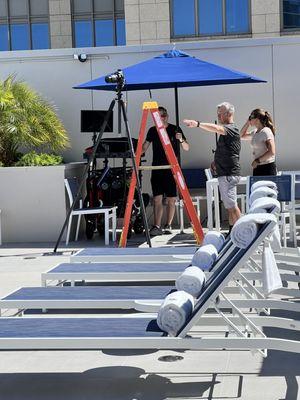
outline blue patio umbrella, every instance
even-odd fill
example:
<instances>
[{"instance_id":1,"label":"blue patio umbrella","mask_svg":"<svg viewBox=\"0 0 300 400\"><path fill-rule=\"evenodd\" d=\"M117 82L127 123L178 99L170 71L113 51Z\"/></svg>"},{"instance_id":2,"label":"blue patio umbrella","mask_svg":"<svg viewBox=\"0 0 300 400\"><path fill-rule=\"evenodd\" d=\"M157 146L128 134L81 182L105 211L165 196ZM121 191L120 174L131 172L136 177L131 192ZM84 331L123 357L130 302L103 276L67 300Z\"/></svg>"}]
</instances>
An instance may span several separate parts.
<instances>
[{"instance_id":1,"label":"blue patio umbrella","mask_svg":"<svg viewBox=\"0 0 300 400\"><path fill-rule=\"evenodd\" d=\"M176 125L179 126L178 99L178 88L182 87L203 86L233 84L266 82L265 80L237 71L204 61L178 50L172 50L168 52L150 59L122 69L126 80L124 90L136 90L174 88L175 92ZM89 89L114 91L117 85L105 82L105 76L92 80L73 87L76 89Z\"/></svg>"}]
</instances>

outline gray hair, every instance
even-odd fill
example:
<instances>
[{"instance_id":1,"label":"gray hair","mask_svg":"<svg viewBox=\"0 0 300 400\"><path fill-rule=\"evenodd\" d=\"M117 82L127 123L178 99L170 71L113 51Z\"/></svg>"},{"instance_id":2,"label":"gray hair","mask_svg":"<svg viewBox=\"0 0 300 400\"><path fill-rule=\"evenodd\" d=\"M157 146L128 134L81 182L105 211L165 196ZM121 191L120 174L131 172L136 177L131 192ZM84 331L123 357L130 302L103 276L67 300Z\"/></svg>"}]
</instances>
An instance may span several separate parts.
<instances>
[{"instance_id":1,"label":"gray hair","mask_svg":"<svg viewBox=\"0 0 300 400\"><path fill-rule=\"evenodd\" d=\"M229 114L234 114L235 110L234 106L231 103L227 102L223 102L221 103L217 106L218 110L220 107L224 107Z\"/></svg>"}]
</instances>

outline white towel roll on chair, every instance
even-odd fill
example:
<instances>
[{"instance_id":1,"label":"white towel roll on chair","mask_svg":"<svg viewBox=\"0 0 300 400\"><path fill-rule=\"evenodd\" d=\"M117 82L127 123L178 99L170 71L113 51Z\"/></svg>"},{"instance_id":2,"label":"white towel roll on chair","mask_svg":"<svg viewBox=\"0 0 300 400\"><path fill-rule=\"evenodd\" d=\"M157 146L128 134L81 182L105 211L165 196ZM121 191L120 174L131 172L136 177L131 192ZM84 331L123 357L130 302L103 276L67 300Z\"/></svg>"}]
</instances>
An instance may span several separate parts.
<instances>
[{"instance_id":1,"label":"white towel roll on chair","mask_svg":"<svg viewBox=\"0 0 300 400\"><path fill-rule=\"evenodd\" d=\"M178 291L182 290L188 293L194 297L196 298L201 294L206 278L204 273L201 269L196 266L191 266L186 268L182 274L176 279L176 283L175 284Z\"/></svg>"},{"instance_id":2,"label":"white towel roll on chair","mask_svg":"<svg viewBox=\"0 0 300 400\"><path fill-rule=\"evenodd\" d=\"M220 232L216 231L208 231L205 236L202 244L205 245L212 245L216 248L218 252L222 249L223 245L224 245L225 239L224 235Z\"/></svg>"},{"instance_id":3,"label":"white towel roll on chair","mask_svg":"<svg viewBox=\"0 0 300 400\"><path fill-rule=\"evenodd\" d=\"M249 213L260 213L269 212L270 209L272 209L272 213L277 215L280 211L281 207L280 208L280 203L277 199L269 197L261 197L263 198L258 198L254 200L249 211Z\"/></svg>"},{"instance_id":4,"label":"white towel roll on chair","mask_svg":"<svg viewBox=\"0 0 300 400\"><path fill-rule=\"evenodd\" d=\"M231 239L235 246L241 248L245 248L254 240L258 233L259 225L271 221L277 222L277 219L275 215L266 213L261 213L259 214L250 214L242 216L234 225L231 231Z\"/></svg>"},{"instance_id":5,"label":"white towel roll on chair","mask_svg":"<svg viewBox=\"0 0 300 400\"><path fill-rule=\"evenodd\" d=\"M163 303L160 308L157 317L157 323L160 329L166 332L171 336L175 336L180 329L184 324L193 311L194 305L194 297L184 291L176 291L171 293L165 298Z\"/></svg>"},{"instance_id":6,"label":"white towel roll on chair","mask_svg":"<svg viewBox=\"0 0 300 400\"><path fill-rule=\"evenodd\" d=\"M264 197L268 197L277 199L277 191L268 187L260 187L251 192L249 200L249 203L250 207L252 206L253 202L257 199Z\"/></svg>"},{"instance_id":7,"label":"white towel roll on chair","mask_svg":"<svg viewBox=\"0 0 300 400\"><path fill-rule=\"evenodd\" d=\"M277 191L277 184L275 182L267 180L261 180L256 182L255 182L252 184L251 191L252 192L258 188L263 187L268 187L272 189Z\"/></svg>"},{"instance_id":8,"label":"white towel roll on chair","mask_svg":"<svg viewBox=\"0 0 300 400\"><path fill-rule=\"evenodd\" d=\"M280 206L280 202L276 199L275 199L268 197L262 197L264 198L259 198L254 201L249 211L249 213L267 213L272 207L272 212L275 216L276 215L280 212L281 207ZM273 234L271 238L271 246L273 251L276 252L280 252L282 248L280 234L278 225L276 225Z\"/></svg>"},{"instance_id":9,"label":"white towel roll on chair","mask_svg":"<svg viewBox=\"0 0 300 400\"><path fill-rule=\"evenodd\" d=\"M215 261L218 256L218 252L216 248L211 244L207 244L209 245L204 245L199 248L194 255L192 259L191 264L198 267L204 271L209 270Z\"/></svg>"}]
</instances>

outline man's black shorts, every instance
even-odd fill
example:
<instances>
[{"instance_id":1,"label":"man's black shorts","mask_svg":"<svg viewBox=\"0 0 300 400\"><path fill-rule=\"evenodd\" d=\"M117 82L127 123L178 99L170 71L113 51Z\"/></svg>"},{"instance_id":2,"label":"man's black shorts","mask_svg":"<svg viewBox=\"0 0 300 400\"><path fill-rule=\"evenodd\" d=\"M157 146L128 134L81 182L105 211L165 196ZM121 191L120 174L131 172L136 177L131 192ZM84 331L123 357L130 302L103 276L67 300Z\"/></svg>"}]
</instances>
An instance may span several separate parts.
<instances>
[{"instance_id":1,"label":"man's black shorts","mask_svg":"<svg viewBox=\"0 0 300 400\"><path fill-rule=\"evenodd\" d=\"M151 180L151 184L152 188L153 196L164 195L167 197L176 197L177 195L177 190L175 181L172 174L171 170L154 170L152 171Z\"/></svg>"}]
</instances>

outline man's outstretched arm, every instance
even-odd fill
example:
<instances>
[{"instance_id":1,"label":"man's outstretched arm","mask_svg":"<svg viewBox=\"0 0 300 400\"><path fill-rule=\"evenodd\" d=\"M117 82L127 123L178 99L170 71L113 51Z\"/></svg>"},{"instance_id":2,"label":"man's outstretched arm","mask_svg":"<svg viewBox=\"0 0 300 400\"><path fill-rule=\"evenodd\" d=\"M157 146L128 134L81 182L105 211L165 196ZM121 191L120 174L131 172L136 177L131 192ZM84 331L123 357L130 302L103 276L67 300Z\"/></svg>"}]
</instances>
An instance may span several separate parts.
<instances>
[{"instance_id":1,"label":"man's outstretched arm","mask_svg":"<svg viewBox=\"0 0 300 400\"><path fill-rule=\"evenodd\" d=\"M216 133L223 135L226 135L226 133L223 125L216 124L212 123L208 123L202 122L195 120L190 120L186 119L182 121L185 124L190 128L200 128L204 130L209 132Z\"/></svg>"}]
</instances>

